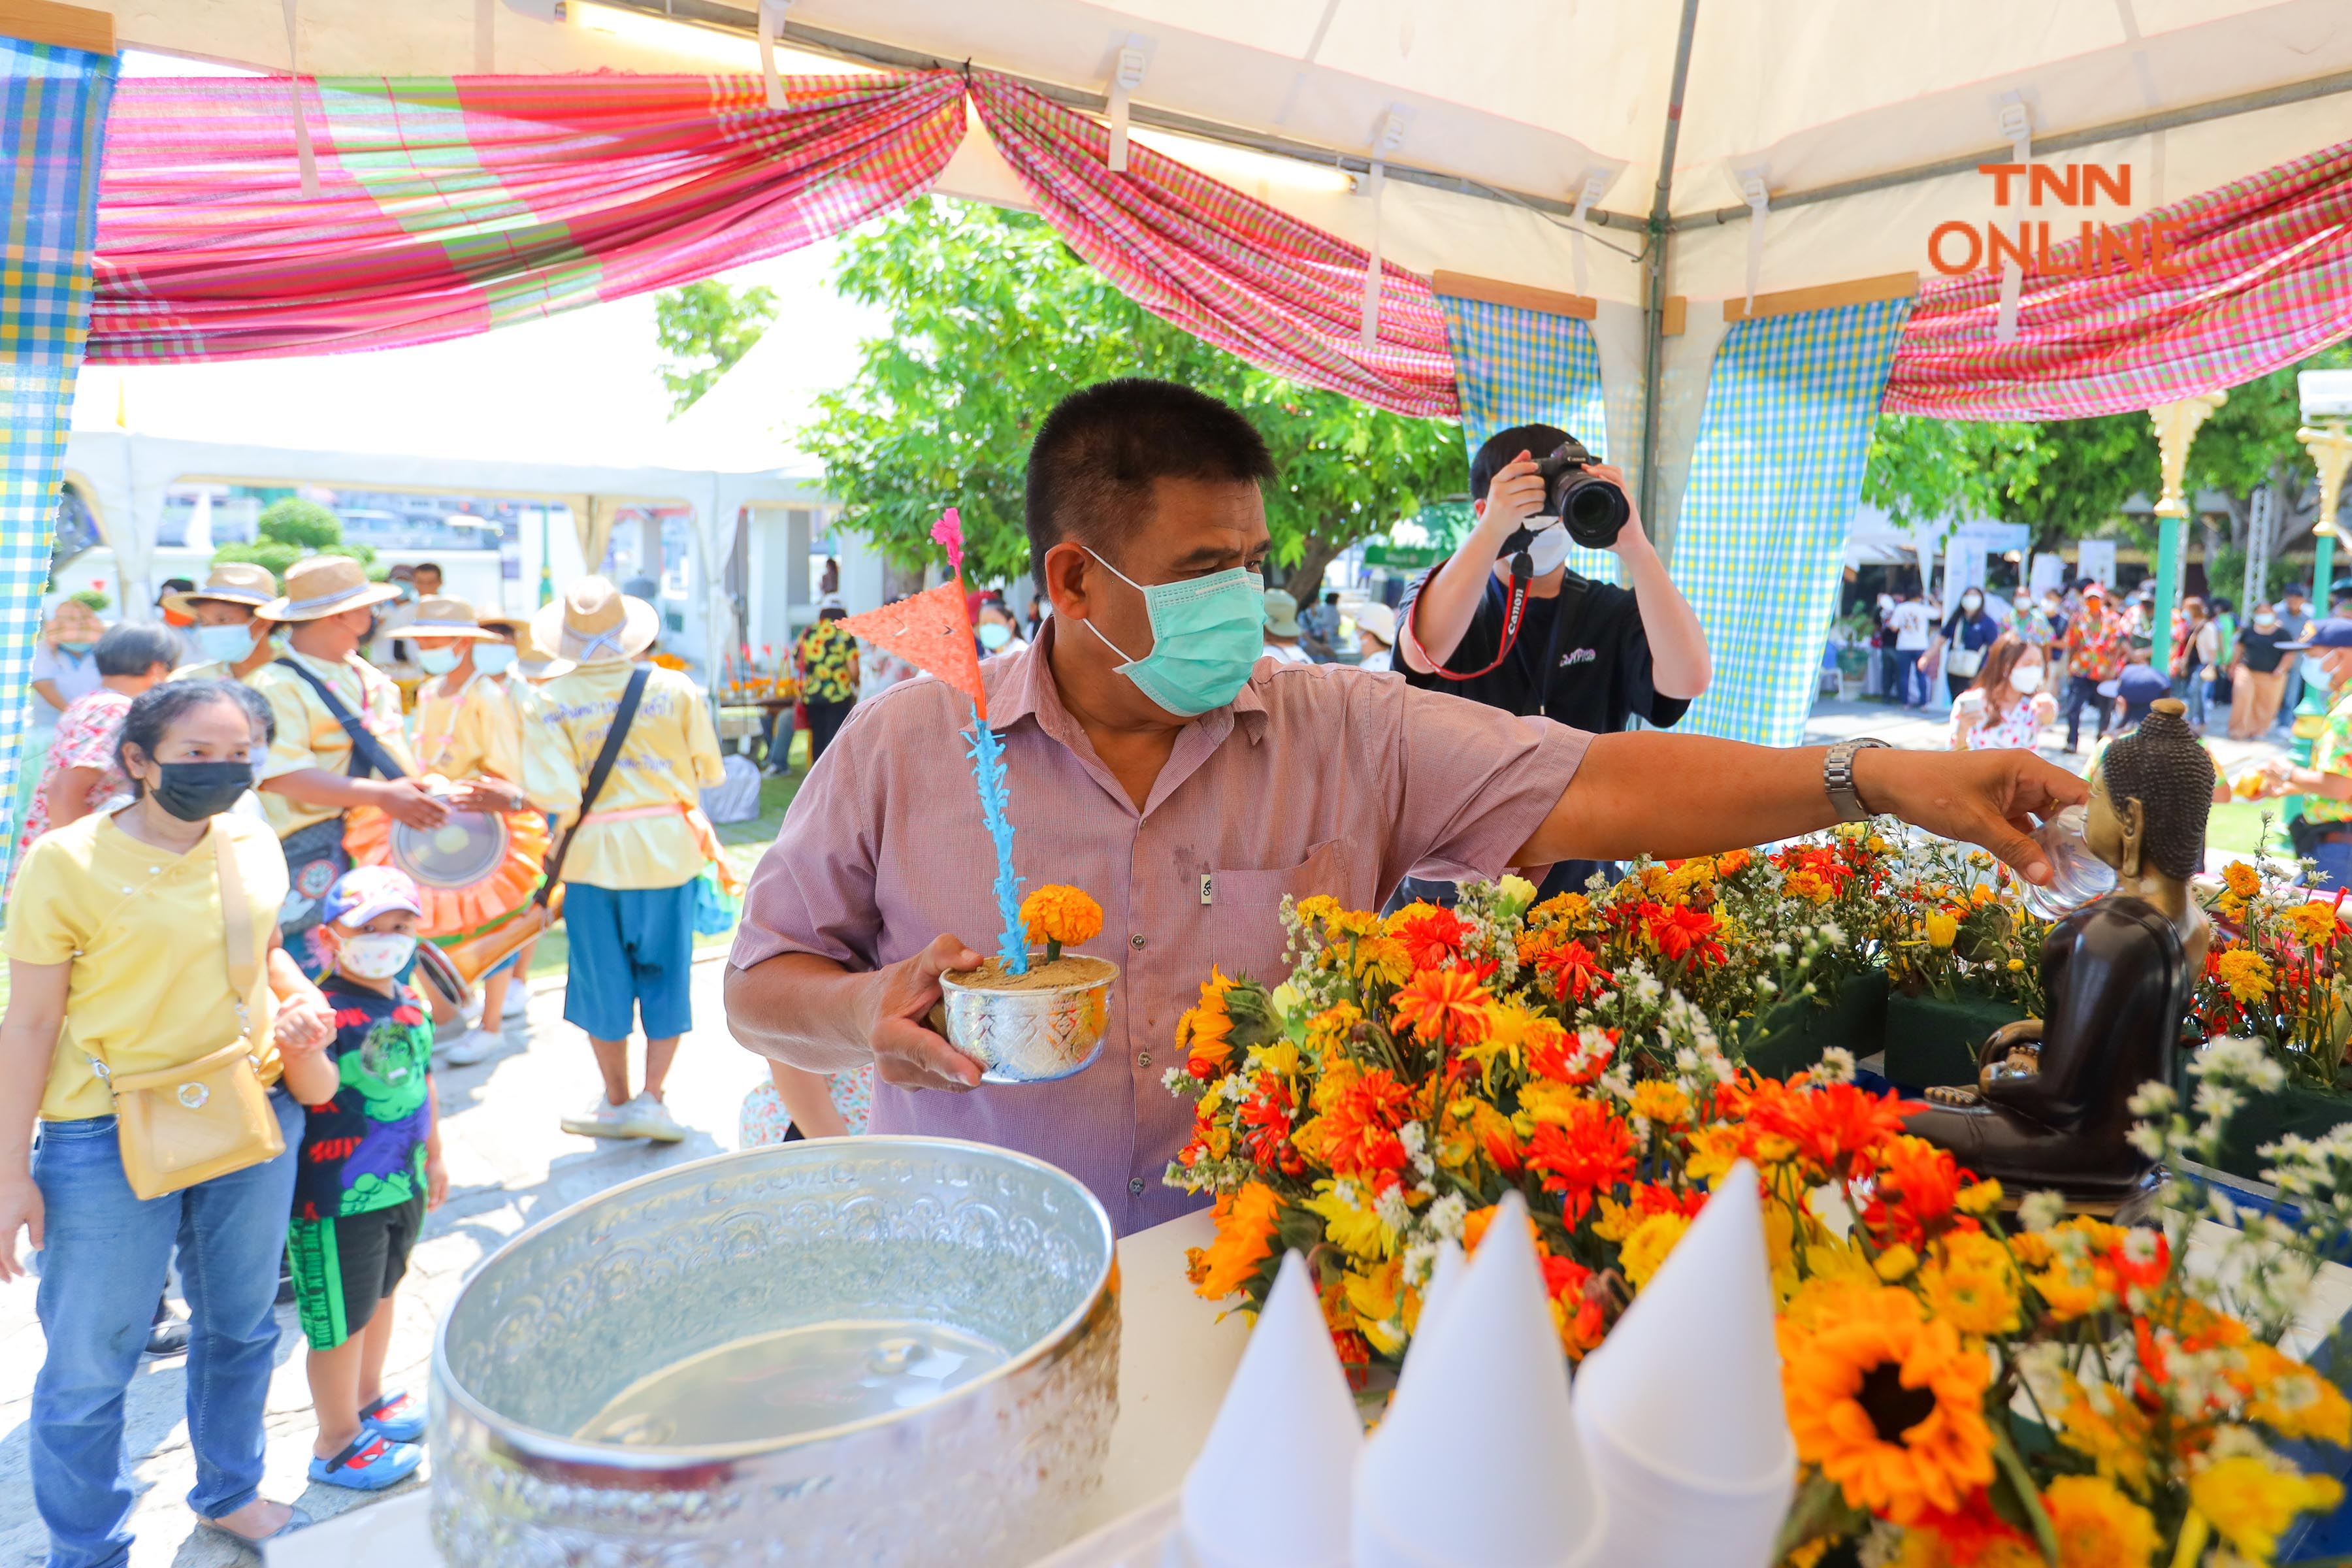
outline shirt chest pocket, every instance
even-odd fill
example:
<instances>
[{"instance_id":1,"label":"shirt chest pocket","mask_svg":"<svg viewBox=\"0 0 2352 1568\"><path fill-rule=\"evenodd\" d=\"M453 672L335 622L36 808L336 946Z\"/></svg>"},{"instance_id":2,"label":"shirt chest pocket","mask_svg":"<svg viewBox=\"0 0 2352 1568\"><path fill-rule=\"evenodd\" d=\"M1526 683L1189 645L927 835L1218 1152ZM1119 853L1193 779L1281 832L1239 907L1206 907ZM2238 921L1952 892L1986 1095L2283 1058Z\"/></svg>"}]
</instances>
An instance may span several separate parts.
<instances>
[{"instance_id":1,"label":"shirt chest pocket","mask_svg":"<svg viewBox=\"0 0 2352 1568\"><path fill-rule=\"evenodd\" d=\"M1207 905L1208 944L1216 966L1229 977L1243 975L1272 985L1288 973L1284 956L1286 936L1279 915L1284 898L1298 900L1326 893L1349 905L1352 893L1353 856L1346 840L1331 839L1314 846L1297 865L1274 868L1220 868L1209 872L1203 900Z\"/></svg>"}]
</instances>

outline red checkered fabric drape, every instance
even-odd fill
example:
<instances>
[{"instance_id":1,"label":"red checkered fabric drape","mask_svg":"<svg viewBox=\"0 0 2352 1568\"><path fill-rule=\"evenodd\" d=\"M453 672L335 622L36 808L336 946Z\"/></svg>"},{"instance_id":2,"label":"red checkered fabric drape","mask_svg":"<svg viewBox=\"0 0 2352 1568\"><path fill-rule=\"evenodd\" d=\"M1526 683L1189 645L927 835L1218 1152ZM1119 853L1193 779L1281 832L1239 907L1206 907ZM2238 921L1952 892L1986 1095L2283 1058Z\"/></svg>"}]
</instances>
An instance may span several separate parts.
<instances>
[{"instance_id":1,"label":"red checkered fabric drape","mask_svg":"<svg viewBox=\"0 0 2352 1568\"><path fill-rule=\"evenodd\" d=\"M1884 412L1966 419L2063 418L2140 410L2201 392L2234 386L2296 361L2352 331L2352 142L2347 142L2142 216L2133 227L2169 235L2161 263L2146 246L2137 265L2114 256L2104 272L2077 274L2081 240L2052 250L2049 266L2025 273L2014 341L1994 341L2000 275L1994 269L1932 282L1923 289L1894 358Z\"/></svg>"},{"instance_id":2,"label":"red checkered fabric drape","mask_svg":"<svg viewBox=\"0 0 2352 1568\"><path fill-rule=\"evenodd\" d=\"M964 132L961 73L787 79L788 106L769 110L760 77L624 76L322 79L304 85L320 194L302 196L286 79L131 79L121 85L110 121L99 204L95 292L88 357L98 363L252 358L420 343L700 279L836 233L929 189Z\"/></svg>"},{"instance_id":3,"label":"red checkered fabric drape","mask_svg":"<svg viewBox=\"0 0 2352 1568\"><path fill-rule=\"evenodd\" d=\"M992 72L973 71L970 89L983 123L1048 222L1070 246L1147 309L1202 339L1276 374L1412 416L1456 416L1460 405L1443 319L1428 280L1392 265L1383 266L1376 344L1359 341L1368 253L1136 142L1124 174L1108 170L1108 132L1102 124Z\"/></svg>"}]
</instances>

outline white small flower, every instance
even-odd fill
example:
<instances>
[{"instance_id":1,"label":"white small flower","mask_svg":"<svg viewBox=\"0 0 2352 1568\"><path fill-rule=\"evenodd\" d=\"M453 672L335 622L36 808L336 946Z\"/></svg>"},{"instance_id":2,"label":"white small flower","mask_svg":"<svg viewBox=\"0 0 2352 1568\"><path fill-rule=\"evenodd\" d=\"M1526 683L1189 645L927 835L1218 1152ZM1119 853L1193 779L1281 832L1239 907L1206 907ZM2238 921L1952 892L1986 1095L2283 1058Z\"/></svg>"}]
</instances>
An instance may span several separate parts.
<instances>
[{"instance_id":1,"label":"white small flower","mask_svg":"<svg viewBox=\"0 0 2352 1568\"><path fill-rule=\"evenodd\" d=\"M1426 1148L1427 1137L1425 1126L1417 1120L1405 1122L1397 1130L1400 1142L1409 1156L1417 1156L1423 1153Z\"/></svg>"},{"instance_id":2,"label":"white small flower","mask_svg":"<svg viewBox=\"0 0 2352 1568\"><path fill-rule=\"evenodd\" d=\"M1438 1237L1458 1240L1468 1211L1466 1200L1458 1194L1449 1193L1434 1200L1427 1212L1426 1222L1430 1230Z\"/></svg>"},{"instance_id":3,"label":"white small flower","mask_svg":"<svg viewBox=\"0 0 2352 1568\"><path fill-rule=\"evenodd\" d=\"M1822 940L1834 949L1846 946L1849 939L1842 927L1833 921L1825 921L1818 928Z\"/></svg>"},{"instance_id":4,"label":"white small flower","mask_svg":"<svg viewBox=\"0 0 2352 1568\"><path fill-rule=\"evenodd\" d=\"M2127 1136L2134 1148L2151 1160L2161 1160L2167 1152L2167 1140L2163 1130L2155 1124L2144 1122L2135 1126Z\"/></svg>"},{"instance_id":5,"label":"white small flower","mask_svg":"<svg viewBox=\"0 0 2352 1568\"><path fill-rule=\"evenodd\" d=\"M1412 1216L1404 1190L1401 1184L1391 1185L1381 1194L1374 1206L1374 1212L1381 1223L1391 1230L1402 1231L1409 1226Z\"/></svg>"},{"instance_id":6,"label":"white small flower","mask_svg":"<svg viewBox=\"0 0 2352 1568\"><path fill-rule=\"evenodd\" d=\"M2121 1245L2125 1258L2136 1265L2145 1266L2156 1261L2158 1237L2154 1230L2144 1228L2135 1228L2126 1233Z\"/></svg>"},{"instance_id":7,"label":"white small flower","mask_svg":"<svg viewBox=\"0 0 2352 1568\"><path fill-rule=\"evenodd\" d=\"M2168 1114L2177 1101L2171 1087L2160 1081L2151 1080L2143 1084L2127 1100L2127 1107L2135 1115L2143 1119L2152 1119Z\"/></svg>"},{"instance_id":8,"label":"white small flower","mask_svg":"<svg viewBox=\"0 0 2352 1568\"><path fill-rule=\"evenodd\" d=\"M2035 1232L2047 1231L2058 1224L2064 1215L2064 1201L2061 1194L2053 1191L2037 1191L2027 1194L2020 1203L2018 1212L2020 1222L2026 1230Z\"/></svg>"},{"instance_id":9,"label":"white small flower","mask_svg":"<svg viewBox=\"0 0 2352 1568\"><path fill-rule=\"evenodd\" d=\"M1784 959L1791 956L1792 951L1790 944L1785 941L1777 941L1771 946L1770 951L1774 956Z\"/></svg>"},{"instance_id":10,"label":"white small flower","mask_svg":"<svg viewBox=\"0 0 2352 1568\"><path fill-rule=\"evenodd\" d=\"M1851 1049L1840 1047L1829 1047L1824 1051L1814 1071L1817 1080L1825 1083L1849 1083L1853 1080L1857 1062Z\"/></svg>"}]
</instances>

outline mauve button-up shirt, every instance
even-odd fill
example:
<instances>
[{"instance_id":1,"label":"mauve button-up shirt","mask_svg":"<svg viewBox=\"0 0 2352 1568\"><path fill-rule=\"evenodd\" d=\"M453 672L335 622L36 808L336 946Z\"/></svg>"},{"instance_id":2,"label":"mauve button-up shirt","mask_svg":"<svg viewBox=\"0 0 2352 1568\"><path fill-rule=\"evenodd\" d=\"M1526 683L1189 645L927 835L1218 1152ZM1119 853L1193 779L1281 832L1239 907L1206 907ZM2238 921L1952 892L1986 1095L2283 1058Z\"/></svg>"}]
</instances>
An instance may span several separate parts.
<instances>
[{"instance_id":1,"label":"mauve button-up shirt","mask_svg":"<svg viewBox=\"0 0 2352 1568\"><path fill-rule=\"evenodd\" d=\"M1097 1195L1122 1235L1179 1215L1201 1202L1161 1180L1190 1131L1190 1107L1165 1089L1176 1024L1214 967L1273 984L1285 975L1281 900L1328 893L1349 908L1377 909L1408 872L1452 880L1498 876L1566 791L1591 737L1540 718L1520 718L1443 693L1417 690L1398 675L1262 660L1235 702L1188 722L1139 811L1061 702L1048 660L1051 623L1034 647L983 664L992 727L1003 737L1018 867L1028 885L1074 884L1102 904L1104 931L1078 950L1119 964L1104 1050L1087 1070L1048 1085L984 1086L965 1094L876 1085L872 1131L953 1136L1015 1149L1071 1171ZM984 954L997 948L1001 924L992 891L994 863L960 731L974 721L969 699L944 682L921 677L857 704L793 804L782 832L753 874L731 963L747 968L782 952L812 952L863 972L905 959L946 931Z\"/></svg>"}]
</instances>

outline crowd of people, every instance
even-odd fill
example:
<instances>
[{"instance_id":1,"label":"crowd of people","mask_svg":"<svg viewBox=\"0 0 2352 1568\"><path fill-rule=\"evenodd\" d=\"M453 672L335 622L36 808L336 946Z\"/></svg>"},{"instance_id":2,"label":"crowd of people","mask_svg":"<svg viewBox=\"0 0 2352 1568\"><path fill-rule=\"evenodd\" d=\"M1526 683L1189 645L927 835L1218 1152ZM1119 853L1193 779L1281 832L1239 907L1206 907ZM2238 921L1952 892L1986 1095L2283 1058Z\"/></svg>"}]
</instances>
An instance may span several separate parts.
<instances>
[{"instance_id":1,"label":"crowd of people","mask_svg":"<svg viewBox=\"0 0 2352 1568\"><path fill-rule=\"evenodd\" d=\"M2241 616L2227 596L2189 595L2172 614L2169 668L2153 667L2155 595L2152 580L2121 595L2095 578L2079 578L2049 586L2038 595L2021 586L2007 596L1971 584L1957 595L1949 614L1915 587L1897 586L1878 596L1875 642L1880 695L1914 711L1927 708L1930 680L1941 675L1951 702L1951 743L1955 749L2033 744L2043 728L2064 721L2066 753L2079 752L2087 715L2095 744L2137 723L2156 699L2170 695L2184 700L2191 728L2248 742L2289 729L2307 682L2317 676L2292 656L2315 622L2308 587L2296 583Z\"/></svg>"},{"instance_id":2,"label":"crowd of people","mask_svg":"<svg viewBox=\"0 0 2352 1568\"><path fill-rule=\"evenodd\" d=\"M310 1479L362 1491L395 1484L421 1462L422 1405L383 1381L394 1300L426 1212L446 1193L434 1092L436 1071L482 1060L526 998L513 984L559 908L571 948L563 1015L588 1037L600 1084L562 1128L595 1138L683 1139L662 1087L690 1016L691 942L739 890L699 798L724 775L706 692L652 658L660 623L654 606L590 575L530 617L484 612L446 594L429 563L374 582L357 560L327 553L296 561L282 577L241 562L166 586L156 620L102 626L90 606L68 597L47 615L26 708L34 721L4 936L11 984L0 1031L0 1280L20 1274L19 1232L37 1249L37 1310L47 1345L28 1421L34 1493L59 1565L120 1563L134 1494L122 1468L123 1394L142 1353L186 1353L194 1510L205 1529L253 1543L305 1522L297 1510L261 1498L262 1414L284 1292L297 1304L317 1423ZM488 843L492 870L449 868ZM187 1315L166 1310L175 1274Z\"/></svg>"}]
</instances>

